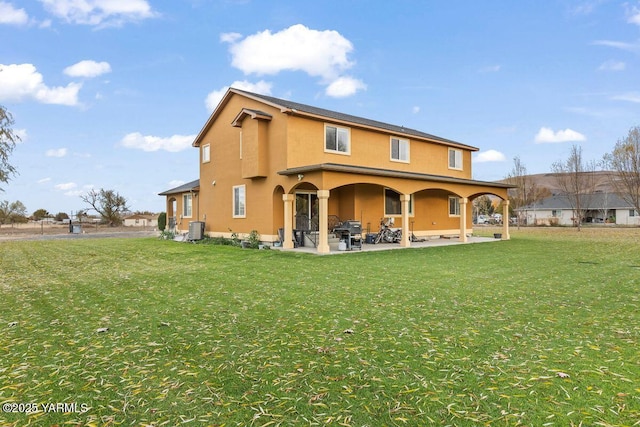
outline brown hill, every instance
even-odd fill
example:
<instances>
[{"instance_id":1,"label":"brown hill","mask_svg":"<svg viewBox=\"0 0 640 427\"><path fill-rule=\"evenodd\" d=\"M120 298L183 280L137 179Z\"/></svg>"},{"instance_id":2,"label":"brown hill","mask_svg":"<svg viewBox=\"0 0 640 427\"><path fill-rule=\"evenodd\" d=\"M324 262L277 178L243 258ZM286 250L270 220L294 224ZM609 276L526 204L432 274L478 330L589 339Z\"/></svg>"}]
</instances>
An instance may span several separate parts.
<instances>
[{"instance_id":1,"label":"brown hill","mask_svg":"<svg viewBox=\"0 0 640 427\"><path fill-rule=\"evenodd\" d=\"M557 194L562 192L557 182L559 174L553 173L545 173L543 174L538 174L528 175L528 178L535 183L537 187L541 189L544 188L548 189L551 194ZM594 172L595 186L595 192L615 192L610 180L612 172L606 171L599 171ZM502 183L506 183L507 179L498 181Z\"/></svg>"}]
</instances>

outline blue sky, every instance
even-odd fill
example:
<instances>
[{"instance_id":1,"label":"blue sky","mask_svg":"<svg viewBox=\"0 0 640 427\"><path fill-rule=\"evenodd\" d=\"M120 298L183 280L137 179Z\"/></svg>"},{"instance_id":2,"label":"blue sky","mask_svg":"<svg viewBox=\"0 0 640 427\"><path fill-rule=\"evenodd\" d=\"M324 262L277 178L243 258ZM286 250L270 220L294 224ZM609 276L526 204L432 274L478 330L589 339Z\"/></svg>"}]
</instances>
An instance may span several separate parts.
<instances>
[{"instance_id":1,"label":"blue sky","mask_svg":"<svg viewBox=\"0 0 640 427\"><path fill-rule=\"evenodd\" d=\"M225 90L231 86L416 129L481 148L474 156L473 177L480 180L500 180L512 169L514 156L519 156L531 174L549 172L552 162L565 159L572 144L580 144L585 158L597 160L640 122L640 1L573 0L417 1L376 2L362 1L170 0L0 0L0 102L14 115L16 131L23 137L10 160L20 173L3 187L0 200L22 201L30 214L41 207L54 214L86 208L79 196L92 188L114 189L126 197L132 210L163 211L164 199L156 194L198 177L198 152L190 145Z\"/></svg>"}]
</instances>

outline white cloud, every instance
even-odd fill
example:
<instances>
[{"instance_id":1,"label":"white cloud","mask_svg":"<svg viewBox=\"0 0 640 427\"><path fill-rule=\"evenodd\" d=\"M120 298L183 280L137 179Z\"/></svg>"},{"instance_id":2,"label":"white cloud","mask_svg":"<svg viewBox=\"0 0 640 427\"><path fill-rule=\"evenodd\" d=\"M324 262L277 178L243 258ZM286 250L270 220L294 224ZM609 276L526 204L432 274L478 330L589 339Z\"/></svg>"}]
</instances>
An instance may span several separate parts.
<instances>
[{"instance_id":1,"label":"white cloud","mask_svg":"<svg viewBox=\"0 0 640 427\"><path fill-rule=\"evenodd\" d=\"M558 143L574 141L585 141L586 137L582 134L578 132L571 129L559 130L555 132L550 128L542 127L536 135L535 140L536 143Z\"/></svg>"},{"instance_id":2,"label":"white cloud","mask_svg":"<svg viewBox=\"0 0 640 427\"><path fill-rule=\"evenodd\" d=\"M339 98L350 96L354 94L359 90L364 90L368 87L360 80L356 79L347 76L343 76L338 78L328 85L326 89L326 94L329 96Z\"/></svg>"},{"instance_id":3,"label":"white cloud","mask_svg":"<svg viewBox=\"0 0 640 427\"><path fill-rule=\"evenodd\" d=\"M606 40L598 40L592 43L595 45L605 46L632 52L636 52L640 51L640 43L632 43L616 41Z\"/></svg>"},{"instance_id":4,"label":"white cloud","mask_svg":"<svg viewBox=\"0 0 640 427\"><path fill-rule=\"evenodd\" d=\"M48 12L70 23L88 25L100 27L116 26L120 26L128 22L134 22L153 17L157 15L146 0L40 0Z\"/></svg>"},{"instance_id":5,"label":"white cloud","mask_svg":"<svg viewBox=\"0 0 640 427\"><path fill-rule=\"evenodd\" d=\"M220 35L220 40L221 42L230 43L234 43L238 40L242 38L242 35L239 33L231 32L229 33L224 33Z\"/></svg>"},{"instance_id":6,"label":"white cloud","mask_svg":"<svg viewBox=\"0 0 640 427\"><path fill-rule=\"evenodd\" d=\"M0 24L26 25L30 19L24 9L17 9L10 3L0 1Z\"/></svg>"},{"instance_id":7,"label":"white cloud","mask_svg":"<svg viewBox=\"0 0 640 427\"><path fill-rule=\"evenodd\" d=\"M598 70L603 71L624 71L627 65L623 62L619 61L608 60L603 63L599 66Z\"/></svg>"},{"instance_id":8,"label":"white cloud","mask_svg":"<svg viewBox=\"0 0 640 427\"><path fill-rule=\"evenodd\" d=\"M46 177L46 178L41 179L37 181L38 184L42 184L47 183L51 181L51 178L50 177Z\"/></svg>"},{"instance_id":9,"label":"white cloud","mask_svg":"<svg viewBox=\"0 0 640 427\"><path fill-rule=\"evenodd\" d=\"M422 109L418 106L414 106L413 108L412 106L412 113L414 114L418 114L421 110Z\"/></svg>"},{"instance_id":10,"label":"white cloud","mask_svg":"<svg viewBox=\"0 0 640 427\"><path fill-rule=\"evenodd\" d=\"M588 15L592 13L596 8L599 2L597 1L590 2L592 1L588 2L581 3L575 6L570 9L570 12L575 15Z\"/></svg>"},{"instance_id":11,"label":"white cloud","mask_svg":"<svg viewBox=\"0 0 640 427\"><path fill-rule=\"evenodd\" d=\"M111 65L107 62L98 62L91 60L84 60L79 62L64 69L64 73L69 76L74 77L80 77L91 78L99 76L103 74L111 72Z\"/></svg>"},{"instance_id":12,"label":"white cloud","mask_svg":"<svg viewBox=\"0 0 640 427\"><path fill-rule=\"evenodd\" d=\"M614 100L618 100L631 102L636 103L640 103L640 92L629 92L629 93L618 95L611 98Z\"/></svg>"},{"instance_id":13,"label":"white cloud","mask_svg":"<svg viewBox=\"0 0 640 427\"><path fill-rule=\"evenodd\" d=\"M57 149L51 149L47 150L45 154L46 154L47 157L54 157L61 158L66 156L67 154L67 148L59 148Z\"/></svg>"},{"instance_id":14,"label":"white cloud","mask_svg":"<svg viewBox=\"0 0 640 427\"><path fill-rule=\"evenodd\" d=\"M247 74L254 73L259 75L266 74L276 74L284 70L303 71L314 76L321 76L327 79L332 79L338 76L342 70L349 68L354 64L348 60L347 55L354 49L351 43L336 31L322 31L312 30L300 24L298 24L276 33L266 30L239 40L231 42L232 65Z\"/></svg>"},{"instance_id":15,"label":"white cloud","mask_svg":"<svg viewBox=\"0 0 640 427\"><path fill-rule=\"evenodd\" d=\"M23 143L27 141L28 139L28 134L26 129L16 129L15 128L14 133L17 137L18 135L19 141L16 141L16 143Z\"/></svg>"},{"instance_id":16,"label":"white cloud","mask_svg":"<svg viewBox=\"0 0 640 427\"><path fill-rule=\"evenodd\" d=\"M323 84L327 85L326 93L330 96L342 97L351 95L358 90L367 88L363 82L354 78L343 75L345 71L353 67L354 62L349 59L349 54L354 50L351 42L336 31L331 30L317 31L300 24L297 24L276 33L266 30L243 38L239 33L226 33L221 35L220 40L230 44L229 50L232 57L232 65L246 74L267 75L275 75L284 71L301 71L311 76L321 78Z\"/></svg>"},{"instance_id":17,"label":"white cloud","mask_svg":"<svg viewBox=\"0 0 640 427\"><path fill-rule=\"evenodd\" d=\"M234 81L231 86L231 87L268 96L271 95L271 90L272 84L262 80L256 83L252 83L245 80L243 81ZM224 87L220 89L210 92L205 99L205 104L208 111L212 112L217 106L229 88L230 87Z\"/></svg>"},{"instance_id":18,"label":"white cloud","mask_svg":"<svg viewBox=\"0 0 640 427\"><path fill-rule=\"evenodd\" d=\"M633 24L640 26L640 7L634 6L632 6L627 10L628 18L627 22Z\"/></svg>"},{"instance_id":19,"label":"white cloud","mask_svg":"<svg viewBox=\"0 0 640 427\"><path fill-rule=\"evenodd\" d=\"M137 132L127 134L120 142L120 145L126 148L137 149L149 152L161 150L172 152L176 152L184 150L190 147L196 136L196 135L176 135L166 138L154 136L145 136Z\"/></svg>"},{"instance_id":20,"label":"white cloud","mask_svg":"<svg viewBox=\"0 0 640 427\"><path fill-rule=\"evenodd\" d=\"M76 188L77 186L77 184L73 182L69 182L67 183L57 184L53 187L57 190L63 191L68 190L72 190Z\"/></svg>"},{"instance_id":21,"label":"white cloud","mask_svg":"<svg viewBox=\"0 0 640 427\"><path fill-rule=\"evenodd\" d=\"M486 151L477 153L475 157L474 161L478 163L491 162L501 162L507 160L504 154L496 150L491 149Z\"/></svg>"},{"instance_id":22,"label":"white cloud","mask_svg":"<svg viewBox=\"0 0 640 427\"><path fill-rule=\"evenodd\" d=\"M501 65L497 64L496 65L486 66L480 69L479 72L484 73L488 73L499 72L501 69Z\"/></svg>"},{"instance_id":23,"label":"white cloud","mask_svg":"<svg viewBox=\"0 0 640 427\"><path fill-rule=\"evenodd\" d=\"M73 106L78 104L78 93L83 84L78 83L70 83L64 87L49 87L44 84L42 75L37 71L35 66L31 64L14 64L6 65L0 64L0 101L21 101L26 98L31 98L46 104L55 104Z\"/></svg>"}]
</instances>

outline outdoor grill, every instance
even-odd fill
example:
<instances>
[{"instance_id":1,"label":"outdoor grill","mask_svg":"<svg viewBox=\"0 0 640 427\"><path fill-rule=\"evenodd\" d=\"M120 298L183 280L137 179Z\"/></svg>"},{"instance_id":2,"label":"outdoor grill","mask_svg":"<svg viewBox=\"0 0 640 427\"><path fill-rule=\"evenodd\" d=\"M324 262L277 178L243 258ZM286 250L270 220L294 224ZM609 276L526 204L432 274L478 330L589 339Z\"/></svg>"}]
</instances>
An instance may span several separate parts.
<instances>
[{"instance_id":1,"label":"outdoor grill","mask_svg":"<svg viewBox=\"0 0 640 427\"><path fill-rule=\"evenodd\" d=\"M340 240L346 242L346 250L358 249L362 249L362 229L360 221L350 220L342 222L338 227L334 228L334 232Z\"/></svg>"}]
</instances>

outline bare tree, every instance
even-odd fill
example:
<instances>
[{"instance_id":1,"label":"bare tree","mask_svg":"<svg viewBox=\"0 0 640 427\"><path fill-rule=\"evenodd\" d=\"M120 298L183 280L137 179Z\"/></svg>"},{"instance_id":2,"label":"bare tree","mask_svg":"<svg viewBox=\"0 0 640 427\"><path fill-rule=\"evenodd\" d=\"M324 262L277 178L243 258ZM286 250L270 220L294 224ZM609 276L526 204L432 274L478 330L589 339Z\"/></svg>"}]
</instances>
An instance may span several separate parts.
<instances>
[{"instance_id":1,"label":"bare tree","mask_svg":"<svg viewBox=\"0 0 640 427\"><path fill-rule=\"evenodd\" d=\"M5 201L0 202L0 224L19 223L28 221L27 216L26 217L27 212L26 208L23 203L19 201L11 202L5 200Z\"/></svg>"},{"instance_id":2,"label":"bare tree","mask_svg":"<svg viewBox=\"0 0 640 427\"><path fill-rule=\"evenodd\" d=\"M9 157L15 147L16 143L20 141L20 137L13 131L12 127L14 123L12 115L2 106L0 104L0 182L7 183L12 175L16 174L16 170L9 162Z\"/></svg>"},{"instance_id":3,"label":"bare tree","mask_svg":"<svg viewBox=\"0 0 640 427\"><path fill-rule=\"evenodd\" d=\"M490 215L494 213L494 209L491 198L487 195L483 195L474 199L473 203L476 209L478 215Z\"/></svg>"},{"instance_id":4,"label":"bare tree","mask_svg":"<svg viewBox=\"0 0 640 427\"><path fill-rule=\"evenodd\" d=\"M574 224L580 232L582 223L584 219L586 210L589 206L590 200L595 188L595 179L596 161L584 162L582 154L582 148L574 144L571 149L568 159L564 162L560 161L553 163L552 167L556 180L558 186L567 199L573 211L574 219Z\"/></svg>"},{"instance_id":5,"label":"bare tree","mask_svg":"<svg viewBox=\"0 0 640 427\"><path fill-rule=\"evenodd\" d=\"M634 207L637 212L640 212L640 127L637 126L630 129L628 135L616 143L612 152L604 155L604 163L608 169L612 171L610 178L612 185L621 198Z\"/></svg>"},{"instance_id":6,"label":"bare tree","mask_svg":"<svg viewBox=\"0 0 640 427\"><path fill-rule=\"evenodd\" d=\"M510 206L516 214L518 228L520 227L521 221L520 209L531 204L538 200L540 193L535 182L528 176L526 167L517 155L514 159L514 165L512 169L508 174L506 178L506 183L516 187L509 190L509 196Z\"/></svg>"},{"instance_id":7,"label":"bare tree","mask_svg":"<svg viewBox=\"0 0 640 427\"><path fill-rule=\"evenodd\" d=\"M120 225L122 222L122 214L129 210L126 199L113 190L108 190L100 189L99 192L93 189L85 195L80 196L82 200L88 204L111 226Z\"/></svg>"}]
</instances>

